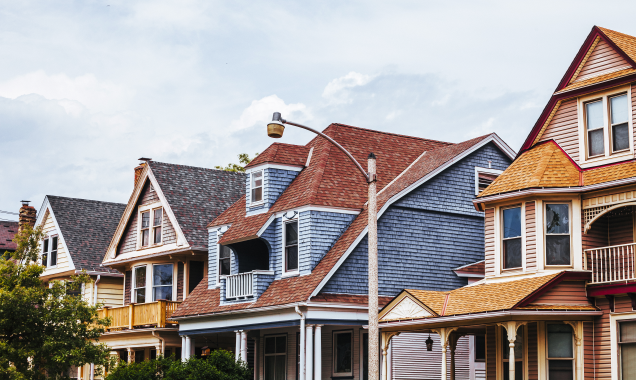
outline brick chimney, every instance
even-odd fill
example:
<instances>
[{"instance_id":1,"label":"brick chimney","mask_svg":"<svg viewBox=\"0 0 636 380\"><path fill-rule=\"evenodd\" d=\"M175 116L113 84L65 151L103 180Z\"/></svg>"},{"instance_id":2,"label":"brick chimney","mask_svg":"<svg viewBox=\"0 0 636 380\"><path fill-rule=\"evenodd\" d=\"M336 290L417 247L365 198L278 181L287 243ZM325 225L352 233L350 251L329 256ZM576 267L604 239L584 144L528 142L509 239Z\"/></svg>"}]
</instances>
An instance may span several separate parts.
<instances>
[{"instance_id":1,"label":"brick chimney","mask_svg":"<svg viewBox=\"0 0 636 380\"><path fill-rule=\"evenodd\" d=\"M134 172L134 186L136 186L138 180L144 168L148 161L153 160L150 158L145 158L143 157L138 160L145 162L140 163L139 166L135 167Z\"/></svg>"},{"instance_id":2,"label":"brick chimney","mask_svg":"<svg viewBox=\"0 0 636 380\"><path fill-rule=\"evenodd\" d=\"M36 212L35 207L29 206L29 201L22 200L22 206L19 211L19 225L18 232L22 231L24 226L29 225L33 228L35 224L36 220Z\"/></svg>"}]
</instances>

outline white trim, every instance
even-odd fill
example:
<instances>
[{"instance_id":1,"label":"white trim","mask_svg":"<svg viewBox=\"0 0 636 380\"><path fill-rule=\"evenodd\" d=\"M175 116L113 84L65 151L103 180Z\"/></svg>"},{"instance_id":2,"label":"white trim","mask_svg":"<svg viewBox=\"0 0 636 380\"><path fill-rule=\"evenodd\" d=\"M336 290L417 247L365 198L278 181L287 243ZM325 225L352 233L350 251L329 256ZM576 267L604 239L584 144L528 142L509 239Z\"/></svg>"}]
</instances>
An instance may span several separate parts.
<instances>
[{"instance_id":1,"label":"white trim","mask_svg":"<svg viewBox=\"0 0 636 380\"><path fill-rule=\"evenodd\" d=\"M624 313L618 314L610 313L610 341L611 347L610 351L611 355L611 380L619 380L620 376L620 360L618 354L620 348L618 344L618 337L619 332L617 327L619 321L630 320L636 320L636 312L629 313Z\"/></svg>"},{"instance_id":2,"label":"white trim","mask_svg":"<svg viewBox=\"0 0 636 380\"><path fill-rule=\"evenodd\" d=\"M260 229L257 231L256 236L260 237L265 231L269 226L276 218L274 214L272 214Z\"/></svg>"},{"instance_id":3,"label":"white trim","mask_svg":"<svg viewBox=\"0 0 636 380\"><path fill-rule=\"evenodd\" d=\"M250 174L253 172L265 169L278 169L285 170L301 172L305 166L299 165L275 164L273 163L264 163L248 168L245 173Z\"/></svg>"},{"instance_id":4,"label":"white trim","mask_svg":"<svg viewBox=\"0 0 636 380\"><path fill-rule=\"evenodd\" d=\"M355 363L355 355L350 355L351 365L351 372L335 372L337 351L336 348L336 335L343 334L351 334L351 341L352 353L356 352L354 348L355 347L354 330L350 328L340 330L332 330L332 335L331 339L332 347L332 357L331 359L332 363L331 374L331 378L334 379L346 377L351 377L354 375Z\"/></svg>"},{"instance_id":5,"label":"white trim","mask_svg":"<svg viewBox=\"0 0 636 380\"><path fill-rule=\"evenodd\" d=\"M542 203L543 207L542 210L543 216L543 220L545 220L547 212L546 207L551 204L564 204L568 206L569 230L568 235L570 239L570 265L547 265L547 248L546 244L548 234L546 223L542 223L541 232L543 235L543 245L540 252L543 252L543 260L544 266L540 269L559 269L561 270L574 269L574 265L575 255L573 237L573 221L574 217L573 210L572 200L544 200ZM551 234L550 235L562 236L566 234ZM538 233L539 229L535 227L535 229Z\"/></svg>"},{"instance_id":6,"label":"white trim","mask_svg":"<svg viewBox=\"0 0 636 380\"><path fill-rule=\"evenodd\" d=\"M76 270L76 268L73 262L72 257L64 238L54 213L47 196L46 196L44 201L42 207L46 204L45 210L48 210L53 221L56 230L58 234L59 240L62 244L65 250L69 264L69 268L64 269L63 271ZM35 227L39 225L43 222L43 218L46 212L37 215ZM46 269L42 274L42 276L47 276L54 273L47 273ZM59 252L58 254L58 261L59 259Z\"/></svg>"},{"instance_id":7,"label":"white trim","mask_svg":"<svg viewBox=\"0 0 636 380\"><path fill-rule=\"evenodd\" d=\"M496 175L498 176L502 174L503 172L504 171L490 168L475 167L475 195L479 195L479 176L478 178L479 173L482 173Z\"/></svg>"},{"instance_id":8,"label":"white trim","mask_svg":"<svg viewBox=\"0 0 636 380\"><path fill-rule=\"evenodd\" d=\"M258 215L269 212L269 208L264 207L253 211L247 211L245 216L248 217ZM254 205L256 206L262 205L265 203L263 202L259 202ZM247 207L252 207L251 205Z\"/></svg>"},{"instance_id":9,"label":"white trim","mask_svg":"<svg viewBox=\"0 0 636 380\"><path fill-rule=\"evenodd\" d=\"M264 168L259 170L253 170L249 172L249 197L250 202L248 207L253 207L263 205L265 202L266 195L265 192L265 181ZM254 181L253 174L260 171L261 175L261 199L258 201L254 201L252 196L254 188Z\"/></svg>"},{"instance_id":10,"label":"white trim","mask_svg":"<svg viewBox=\"0 0 636 380\"><path fill-rule=\"evenodd\" d=\"M281 231L282 229L282 243L281 252L282 256L281 265L281 272L285 278L286 277L298 276L300 271L300 213L296 213L294 216L285 220L281 220L282 226ZM286 268L286 229L287 224L294 223L294 221L297 225L297 269L288 271Z\"/></svg>"}]
</instances>

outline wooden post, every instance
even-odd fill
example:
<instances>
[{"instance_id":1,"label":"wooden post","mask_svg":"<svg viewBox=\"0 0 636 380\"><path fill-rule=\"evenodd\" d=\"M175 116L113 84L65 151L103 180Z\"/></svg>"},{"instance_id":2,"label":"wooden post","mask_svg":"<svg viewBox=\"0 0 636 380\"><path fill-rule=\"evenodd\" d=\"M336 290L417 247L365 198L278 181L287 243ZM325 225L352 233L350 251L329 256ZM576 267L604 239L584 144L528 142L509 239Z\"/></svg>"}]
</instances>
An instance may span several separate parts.
<instances>
[{"instance_id":1,"label":"wooden post","mask_svg":"<svg viewBox=\"0 0 636 380\"><path fill-rule=\"evenodd\" d=\"M158 312L157 319L157 327L162 328L164 328L166 319L165 315L166 305L166 301L162 300L158 300L160 301L157 301L157 314Z\"/></svg>"},{"instance_id":2,"label":"wooden post","mask_svg":"<svg viewBox=\"0 0 636 380\"><path fill-rule=\"evenodd\" d=\"M132 303L130 304L129 305L129 329L133 329L134 323L134 304Z\"/></svg>"}]
</instances>

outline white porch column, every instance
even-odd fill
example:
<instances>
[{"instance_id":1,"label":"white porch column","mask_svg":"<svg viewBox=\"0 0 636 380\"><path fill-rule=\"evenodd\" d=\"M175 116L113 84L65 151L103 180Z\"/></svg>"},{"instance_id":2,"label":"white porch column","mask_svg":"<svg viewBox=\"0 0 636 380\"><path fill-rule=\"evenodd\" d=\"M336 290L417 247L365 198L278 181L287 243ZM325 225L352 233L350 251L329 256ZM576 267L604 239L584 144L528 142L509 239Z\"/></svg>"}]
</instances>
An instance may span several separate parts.
<instances>
[{"instance_id":1,"label":"white porch column","mask_svg":"<svg viewBox=\"0 0 636 380\"><path fill-rule=\"evenodd\" d=\"M400 334L399 332L381 332L381 354L382 358L381 365L382 365L381 370L381 380L389 380L390 376L389 375L389 367L388 363L389 353L389 349L392 338Z\"/></svg>"},{"instance_id":2,"label":"white porch column","mask_svg":"<svg viewBox=\"0 0 636 380\"><path fill-rule=\"evenodd\" d=\"M305 375L307 380L312 380L313 378L313 325L307 323L306 328L306 350L305 371Z\"/></svg>"},{"instance_id":3,"label":"white porch column","mask_svg":"<svg viewBox=\"0 0 636 380\"><path fill-rule=\"evenodd\" d=\"M241 355L241 360L245 362L247 362L247 331L241 330L241 351L240 349Z\"/></svg>"},{"instance_id":4,"label":"white porch column","mask_svg":"<svg viewBox=\"0 0 636 380\"><path fill-rule=\"evenodd\" d=\"M441 380L447 380L447 356L446 354L450 336L452 332L458 329L458 327L454 327L450 328L445 328L433 329L432 331L436 332L440 337L440 341L442 348L442 363Z\"/></svg>"},{"instance_id":5,"label":"white porch column","mask_svg":"<svg viewBox=\"0 0 636 380\"><path fill-rule=\"evenodd\" d=\"M186 357L186 352L187 346L186 337L187 336L183 335L181 337L181 358L182 362L185 362L187 360Z\"/></svg>"},{"instance_id":6,"label":"white porch column","mask_svg":"<svg viewBox=\"0 0 636 380\"><path fill-rule=\"evenodd\" d=\"M571 325L573 330L573 334L575 339L575 380L584 380L583 367L583 347L582 343L583 339L583 321L564 321L564 323Z\"/></svg>"},{"instance_id":7,"label":"white porch column","mask_svg":"<svg viewBox=\"0 0 636 380\"><path fill-rule=\"evenodd\" d=\"M182 348L182 361L187 361L192 355L192 341L190 336L184 336L185 338L185 344Z\"/></svg>"},{"instance_id":8,"label":"white porch column","mask_svg":"<svg viewBox=\"0 0 636 380\"><path fill-rule=\"evenodd\" d=\"M306 359L305 354L305 320L301 318L300 331L299 354L300 358L299 363L299 377L298 375L299 380L306 380L305 373L305 363ZM306 379L309 380L311 379Z\"/></svg>"},{"instance_id":9,"label":"white porch column","mask_svg":"<svg viewBox=\"0 0 636 380\"><path fill-rule=\"evenodd\" d=\"M509 321L505 323L497 323L506 329L507 334L507 338L509 342L509 357L508 361L509 365L509 379L515 379L515 353L514 351L517 332L518 328L528 323L527 322Z\"/></svg>"},{"instance_id":10,"label":"white porch column","mask_svg":"<svg viewBox=\"0 0 636 380\"><path fill-rule=\"evenodd\" d=\"M90 366L90 380L94 380L94 377L95 367L94 363L91 363Z\"/></svg>"},{"instance_id":11,"label":"white porch column","mask_svg":"<svg viewBox=\"0 0 636 380\"><path fill-rule=\"evenodd\" d=\"M322 356L321 352L322 344L321 333L321 329L322 325L315 325L314 352L314 380L322 380L322 375L321 371L322 367Z\"/></svg>"},{"instance_id":12,"label":"white porch column","mask_svg":"<svg viewBox=\"0 0 636 380\"><path fill-rule=\"evenodd\" d=\"M129 347L127 348L128 358L128 363L130 363L134 362L134 352L131 347Z\"/></svg>"},{"instance_id":13,"label":"white porch column","mask_svg":"<svg viewBox=\"0 0 636 380\"><path fill-rule=\"evenodd\" d=\"M240 331L236 330L235 333L235 360L238 361L240 357L241 345L241 340Z\"/></svg>"}]
</instances>

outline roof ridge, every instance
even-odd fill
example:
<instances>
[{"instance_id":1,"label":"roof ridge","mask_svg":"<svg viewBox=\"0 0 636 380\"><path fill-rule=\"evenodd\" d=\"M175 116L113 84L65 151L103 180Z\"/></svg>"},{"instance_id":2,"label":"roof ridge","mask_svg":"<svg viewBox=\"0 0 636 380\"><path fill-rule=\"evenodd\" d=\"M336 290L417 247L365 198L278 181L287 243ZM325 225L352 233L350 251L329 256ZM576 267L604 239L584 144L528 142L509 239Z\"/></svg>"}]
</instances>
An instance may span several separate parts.
<instances>
[{"instance_id":1,"label":"roof ridge","mask_svg":"<svg viewBox=\"0 0 636 380\"><path fill-rule=\"evenodd\" d=\"M442 143L450 145L454 145L457 143L448 142L444 141L425 138L389 132L354 126L340 123L331 123L325 130L333 125L341 127L349 128L367 131L375 133L383 134L408 138L426 141L431 142L435 142Z\"/></svg>"},{"instance_id":2,"label":"roof ridge","mask_svg":"<svg viewBox=\"0 0 636 380\"><path fill-rule=\"evenodd\" d=\"M46 195L47 198L53 198L69 200L84 201L101 203L117 205L127 205L127 203L123 203L106 201L96 200L81 198L67 197L63 196L51 195Z\"/></svg>"},{"instance_id":3,"label":"roof ridge","mask_svg":"<svg viewBox=\"0 0 636 380\"><path fill-rule=\"evenodd\" d=\"M178 164L169 163L151 160L147 162L150 164L157 164L170 166L179 167L190 168L206 170L213 171L223 172L228 173L232 175L240 174L241 175L245 173L239 172L235 172L227 171L222 169L208 168L197 166Z\"/></svg>"}]
</instances>

